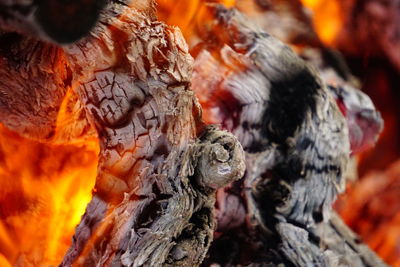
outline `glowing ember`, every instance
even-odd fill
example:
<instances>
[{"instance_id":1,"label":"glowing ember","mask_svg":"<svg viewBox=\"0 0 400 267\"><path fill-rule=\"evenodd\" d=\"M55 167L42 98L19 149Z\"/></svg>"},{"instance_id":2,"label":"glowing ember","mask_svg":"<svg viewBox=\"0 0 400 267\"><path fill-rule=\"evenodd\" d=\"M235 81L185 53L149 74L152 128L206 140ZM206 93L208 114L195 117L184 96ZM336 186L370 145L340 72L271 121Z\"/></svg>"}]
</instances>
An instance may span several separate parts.
<instances>
[{"instance_id":1,"label":"glowing ember","mask_svg":"<svg viewBox=\"0 0 400 267\"><path fill-rule=\"evenodd\" d=\"M56 265L60 262L65 252L70 245L74 229L79 222L87 204L91 198L91 191L94 185L96 172L98 145L96 140L91 140L84 145L53 145L40 143L22 138L0 126L0 239L0 266L42 266Z\"/></svg>"},{"instance_id":2,"label":"glowing ember","mask_svg":"<svg viewBox=\"0 0 400 267\"><path fill-rule=\"evenodd\" d=\"M400 260L398 256L400 253L400 212L399 192L400 184L400 161L396 161L388 170L383 172L373 171L369 173L353 186L349 187L345 195L341 197L337 204L337 208L348 225L349 225L362 236L364 241L392 266L400 266Z\"/></svg>"}]
</instances>

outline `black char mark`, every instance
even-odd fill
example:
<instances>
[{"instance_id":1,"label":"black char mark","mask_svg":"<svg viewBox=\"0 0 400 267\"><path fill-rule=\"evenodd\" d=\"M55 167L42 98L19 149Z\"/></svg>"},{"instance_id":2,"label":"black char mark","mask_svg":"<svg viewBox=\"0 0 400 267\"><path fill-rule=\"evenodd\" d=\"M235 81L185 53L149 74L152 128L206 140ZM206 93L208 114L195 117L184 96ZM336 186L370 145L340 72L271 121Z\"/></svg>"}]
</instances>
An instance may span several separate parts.
<instances>
[{"instance_id":1,"label":"black char mark","mask_svg":"<svg viewBox=\"0 0 400 267\"><path fill-rule=\"evenodd\" d=\"M307 112L311 110L312 114L316 112L316 94L321 86L308 69L304 69L289 79L285 79L281 81L275 81L271 82L272 87L271 88L269 103L264 115L264 126L265 136L272 142L284 145L286 139L293 136L297 128L301 126L306 116Z\"/></svg>"},{"instance_id":2,"label":"black char mark","mask_svg":"<svg viewBox=\"0 0 400 267\"><path fill-rule=\"evenodd\" d=\"M106 0L92 0L70 1L38 1L38 7L35 16L40 25L49 37L59 43L70 43L76 41L89 33L97 21L99 16L100 12L106 4Z\"/></svg>"}]
</instances>

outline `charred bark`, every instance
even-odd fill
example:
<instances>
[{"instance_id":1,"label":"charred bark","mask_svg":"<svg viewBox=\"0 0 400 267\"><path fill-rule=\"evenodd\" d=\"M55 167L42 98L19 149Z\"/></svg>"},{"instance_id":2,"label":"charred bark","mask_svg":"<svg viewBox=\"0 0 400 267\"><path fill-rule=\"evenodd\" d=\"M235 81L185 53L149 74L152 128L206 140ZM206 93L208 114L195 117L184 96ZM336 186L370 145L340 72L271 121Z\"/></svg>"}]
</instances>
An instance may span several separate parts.
<instances>
[{"instance_id":1,"label":"charred bark","mask_svg":"<svg viewBox=\"0 0 400 267\"><path fill-rule=\"evenodd\" d=\"M67 143L95 135L94 131L87 119L85 111L76 93L72 88L72 78L73 74L62 48L51 44L12 32L0 33L0 121L10 129L17 132L25 137L41 141L57 143Z\"/></svg>"}]
</instances>

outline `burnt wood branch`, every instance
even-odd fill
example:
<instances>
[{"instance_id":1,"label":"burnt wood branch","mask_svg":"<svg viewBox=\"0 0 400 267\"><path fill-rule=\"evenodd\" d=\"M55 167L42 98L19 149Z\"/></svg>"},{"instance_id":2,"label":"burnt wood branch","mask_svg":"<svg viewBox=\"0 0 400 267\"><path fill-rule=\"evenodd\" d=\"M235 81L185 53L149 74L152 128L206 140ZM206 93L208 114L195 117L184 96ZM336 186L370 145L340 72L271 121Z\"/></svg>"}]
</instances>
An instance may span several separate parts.
<instances>
[{"instance_id":1,"label":"burnt wood branch","mask_svg":"<svg viewBox=\"0 0 400 267\"><path fill-rule=\"evenodd\" d=\"M237 9L248 17L251 21L256 23L262 30L267 32L274 37L287 44L293 45L301 57L306 59L307 62L311 62L321 73L322 79L327 82L324 73L328 72L331 77L333 74L338 77L334 80L342 79L348 84L358 88L360 87L359 82L352 74L343 57L339 52L325 45L319 38L315 30L315 26L312 22L312 16L307 7L303 6L300 1L286 0L257 0L247 1L237 0L235 6ZM346 10L344 13L350 12L351 8L342 7ZM341 49L346 50L346 47L354 47L348 44ZM345 32L348 28L352 29L352 26L344 27ZM370 27L361 27L357 29L365 29ZM395 18L395 16L390 16L390 19ZM351 34L349 37L351 43ZM328 81L329 85L332 82ZM352 25L354 23L348 22Z\"/></svg>"},{"instance_id":2,"label":"burnt wood branch","mask_svg":"<svg viewBox=\"0 0 400 267\"><path fill-rule=\"evenodd\" d=\"M206 49L199 54L196 59L193 86L200 98L210 96L217 98L210 102L221 110L215 113L215 119L221 122L224 127L236 135L246 151L253 154L270 152L277 169L266 175L280 176L289 185L302 190L300 185L308 180L315 186L321 185L325 199L315 192L308 192L315 195L315 202L292 200L295 205L310 205L310 208L299 208L302 212L298 215L292 212L290 205L279 212L286 213L300 224L311 225L315 223L312 213L319 212L322 216L331 206L334 196L343 189L344 184L341 173L345 169L349 151L348 131L344 119L329 92L316 73L286 46L274 38L252 26L247 20L236 11L227 10L220 6L216 6L213 11L215 15L215 29L224 28L223 34L219 35L222 48L217 47L221 61L216 61ZM221 76L207 78L201 68L207 68L213 60L219 65ZM228 96L234 104L230 107L222 103L224 96ZM267 171L256 168L260 175ZM222 82L213 86L214 79ZM212 84L201 83L200 80L208 81ZM304 197L301 192L297 197ZM212 94L208 90L217 92ZM231 109L228 113L225 109Z\"/></svg>"},{"instance_id":3,"label":"burnt wood branch","mask_svg":"<svg viewBox=\"0 0 400 267\"><path fill-rule=\"evenodd\" d=\"M0 37L1 48L0 49L0 106L1 122L11 129L31 138L43 139L47 139L54 135L56 125L57 115L64 97L68 89L71 85L71 73L67 66L65 56L61 49L53 45L48 44L29 38L24 37L14 33L2 33Z\"/></svg>"}]
</instances>

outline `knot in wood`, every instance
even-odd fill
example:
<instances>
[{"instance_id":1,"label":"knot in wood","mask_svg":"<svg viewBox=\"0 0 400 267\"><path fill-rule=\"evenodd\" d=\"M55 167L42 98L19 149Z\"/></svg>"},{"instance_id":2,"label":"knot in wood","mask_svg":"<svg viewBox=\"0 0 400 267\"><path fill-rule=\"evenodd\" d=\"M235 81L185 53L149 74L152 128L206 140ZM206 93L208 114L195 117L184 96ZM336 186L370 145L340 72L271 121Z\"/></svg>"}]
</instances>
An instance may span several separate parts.
<instances>
[{"instance_id":1,"label":"knot in wood","mask_svg":"<svg viewBox=\"0 0 400 267\"><path fill-rule=\"evenodd\" d=\"M244 175L245 165L244 161L245 155L242 147L236 138L230 133L222 131L216 131L212 130L206 137L204 142L201 147L199 160L197 166L197 172L196 179L198 184L203 187L216 190L234 181L239 179Z\"/></svg>"},{"instance_id":2,"label":"knot in wood","mask_svg":"<svg viewBox=\"0 0 400 267\"><path fill-rule=\"evenodd\" d=\"M214 146L213 144L211 151L212 149L212 157L217 161L223 163L228 161L230 156L228 151L221 145L219 144L215 144Z\"/></svg>"}]
</instances>

